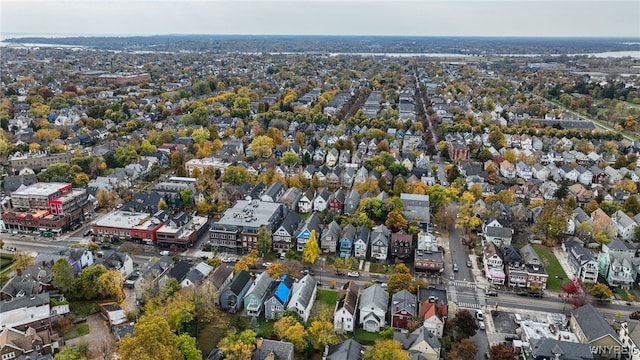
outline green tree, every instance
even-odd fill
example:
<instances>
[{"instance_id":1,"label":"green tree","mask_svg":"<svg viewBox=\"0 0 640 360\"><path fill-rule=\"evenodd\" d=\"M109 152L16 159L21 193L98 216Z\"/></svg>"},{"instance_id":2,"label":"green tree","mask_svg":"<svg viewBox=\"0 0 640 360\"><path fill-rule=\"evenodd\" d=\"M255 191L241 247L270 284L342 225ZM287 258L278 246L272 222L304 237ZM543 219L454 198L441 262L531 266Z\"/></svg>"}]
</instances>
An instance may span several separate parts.
<instances>
[{"instance_id":1,"label":"green tree","mask_svg":"<svg viewBox=\"0 0 640 360\"><path fill-rule=\"evenodd\" d=\"M640 203L637 198L636 196L629 196L625 201L623 206L624 210L627 214L631 216L635 216L636 214L640 213Z\"/></svg>"},{"instance_id":2,"label":"green tree","mask_svg":"<svg viewBox=\"0 0 640 360\"><path fill-rule=\"evenodd\" d=\"M238 185L245 183L249 180L249 174L246 168L239 166L229 166L225 171L223 181Z\"/></svg>"},{"instance_id":3,"label":"green tree","mask_svg":"<svg viewBox=\"0 0 640 360\"><path fill-rule=\"evenodd\" d=\"M266 158L271 157L274 146L274 140L268 136L263 135L261 136L256 136L251 143L249 147L253 154L258 157Z\"/></svg>"},{"instance_id":4,"label":"green tree","mask_svg":"<svg viewBox=\"0 0 640 360\"><path fill-rule=\"evenodd\" d=\"M54 360L87 360L86 353L87 352L83 353L82 349L79 347L67 346L63 346L60 352L55 355Z\"/></svg>"},{"instance_id":5,"label":"green tree","mask_svg":"<svg viewBox=\"0 0 640 360\"><path fill-rule=\"evenodd\" d=\"M65 293L69 290L74 279L74 275L73 270L71 266L68 261L64 258L59 258L54 264L51 269L52 277L52 285L64 293Z\"/></svg>"},{"instance_id":6,"label":"green tree","mask_svg":"<svg viewBox=\"0 0 640 360\"><path fill-rule=\"evenodd\" d=\"M272 247L273 240L271 231L270 231L265 227L261 227L258 231L258 239L256 245L258 250L262 256L267 255L271 251Z\"/></svg>"},{"instance_id":7,"label":"green tree","mask_svg":"<svg viewBox=\"0 0 640 360\"><path fill-rule=\"evenodd\" d=\"M410 358L409 354L402 349L402 345L400 342L393 340L377 340L373 346L367 347L362 356L362 360L409 360Z\"/></svg>"},{"instance_id":8,"label":"green tree","mask_svg":"<svg viewBox=\"0 0 640 360\"><path fill-rule=\"evenodd\" d=\"M114 154L114 160L117 162L118 166L123 167L132 163L133 161L138 159L138 155L136 147L130 144L125 147L118 147Z\"/></svg>"},{"instance_id":9,"label":"green tree","mask_svg":"<svg viewBox=\"0 0 640 360\"><path fill-rule=\"evenodd\" d=\"M561 201L555 199L546 202L542 210L536 219L532 229L535 231L539 231L553 238L557 238L561 234L566 232L568 224L567 222L573 210L569 208Z\"/></svg>"},{"instance_id":10,"label":"green tree","mask_svg":"<svg viewBox=\"0 0 640 360\"><path fill-rule=\"evenodd\" d=\"M202 360L202 352L198 348L197 343L195 338L186 333L178 335L177 342L177 346L179 350L182 355L182 359L187 360Z\"/></svg>"},{"instance_id":11,"label":"green tree","mask_svg":"<svg viewBox=\"0 0 640 360\"><path fill-rule=\"evenodd\" d=\"M100 290L96 284L101 275L107 272L106 268L102 265L92 265L82 270L77 278L71 283L70 294L71 299L80 300L90 300L98 298L100 294Z\"/></svg>"},{"instance_id":12,"label":"green tree","mask_svg":"<svg viewBox=\"0 0 640 360\"><path fill-rule=\"evenodd\" d=\"M393 187L393 191L396 196L401 196L399 195L406 192L406 184L402 177L399 177L395 182Z\"/></svg>"},{"instance_id":13,"label":"green tree","mask_svg":"<svg viewBox=\"0 0 640 360\"><path fill-rule=\"evenodd\" d=\"M283 153L281 160L282 163L288 166L292 166L300 163L301 162L301 158L295 153L291 151L287 151Z\"/></svg>"},{"instance_id":14,"label":"green tree","mask_svg":"<svg viewBox=\"0 0 640 360\"><path fill-rule=\"evenodd\" d=\"M163 317L152 314L148 314L141 317L134 327L134 337L128 335L121 339L118 346L118 353L121 359L127 359L154 360L157 359L178 359L185 358L178 347L178 337L171 331L168 323Z\"/></svg>"},{"instance_id":15,"label":"green tree","mask_svg":"<svg viewBox=\"0 0 640 360\"><path fill-rule=\"evenodd\" d=\"M255 345L257 341L257 335L254 331L249 329L238 333L234 330L231 330L220 342L218 346L220 348L226 359L242 360L246 359L250 359L252 354L255 349Z\"/></svg>"},{"instance_id":16,"label":"green tree","mask_svg":"<svg viewBox=\"0 0 640 360\"><path fill-rule=\"evenodd\" d=\"M210 133L208 129L206 128L202 128L200 129L194 130L191 136L195 142L199 144L203 144L204 143L210 139Z\"/></svg>"},{"instance_id":17,"label":"green tree","mask_svg":"<svg viewBox=\"0 0 640 360\"><path fill-rule=\"evenodd\" d=\"M193 197L193 192L189 189L184 189L180 194L181 202L183 206L187 207L192 205L193 204L193 200L192 195Z\"/></svg>"},{"instance_id":18,"label":"green tree","mask_svg":"<svg viewBox=\"0 0 640 360\"><path fill-rule=\"evenodd\" d=\"M312 230L310 237L306 243L303 252L303 259L306 263L311 264L315 263L316 260L320 254L320 249L316 237L315 230Z\"/></svg>"},{"instance_id":19,"label":"green tree","mask_svg":"<svg viewBox=\"0 0 640 360\"><path fill-rule=\"evenodd\" d=\"M600 204L600 208L608 215L610 216L617 211L622 209L622 205L618 202L614 201L602 201Z\"/></svg>"}]
</instances>

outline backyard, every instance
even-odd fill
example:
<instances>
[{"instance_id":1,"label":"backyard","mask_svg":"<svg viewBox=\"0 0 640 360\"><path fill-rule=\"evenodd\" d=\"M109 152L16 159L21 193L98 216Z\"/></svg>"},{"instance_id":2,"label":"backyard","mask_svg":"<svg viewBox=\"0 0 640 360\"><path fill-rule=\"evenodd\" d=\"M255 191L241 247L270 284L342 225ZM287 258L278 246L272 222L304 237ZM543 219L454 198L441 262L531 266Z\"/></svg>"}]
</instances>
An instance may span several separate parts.
<instances>
[{"instance_id":1,"label":"backyard","mask_svg":"<svg viewBox=\"0 0 640 360\"><path fill-rule=\"evenodd\" d=\"M561 291L561 286L568 278L564 270L558 260L550 249L543 245L533 245L533 247L543 263L548 274L547 289L553 291Z\"/></svg>"}]
</instances>

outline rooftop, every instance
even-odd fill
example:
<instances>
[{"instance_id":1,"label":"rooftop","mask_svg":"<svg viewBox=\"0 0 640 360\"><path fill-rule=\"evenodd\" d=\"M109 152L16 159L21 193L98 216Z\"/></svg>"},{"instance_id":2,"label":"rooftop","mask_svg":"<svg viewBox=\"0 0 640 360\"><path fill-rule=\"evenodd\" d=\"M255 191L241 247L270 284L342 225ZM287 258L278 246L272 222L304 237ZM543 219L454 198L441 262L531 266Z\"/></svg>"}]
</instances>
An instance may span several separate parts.
<instances>
[{"instance_id":1,"label":"rooftop","mask_svg":"<svg viewBox=\"0 0 640 360\"><path fill-rule=\"evenodd\" d=\"M149 227L152 223L150 219L151 215L147 213L140 213L125 211L115 210L99 219L94 224L95 226L119 228Z\"/></svg>"},{"instance_id":2,"label":"rooftop","mask_svg":"<svg viewBox=\"0 0 640 360\"><path fill-rule=\"evenodd\" d=\"M235 205L224 213L221 219L213 225L245 227L259 227L269 225L271 219L275 213L281 211L282 203L265 202L257 200L253 200L249 201L245 200L238 200Z\"/></svg>"},{"instance_id":3,"label":"rooftop","mask_svg":"<svg viewBox=\"0 0 640 360\"><path fill-rule=\"evenodd\" d=\"M71 186L71 183L53 182L39 182L26 187L21 189L16 190L12 195L39 196L49 196L59 191L64 187Z\"/></svg>"}]
</instances>

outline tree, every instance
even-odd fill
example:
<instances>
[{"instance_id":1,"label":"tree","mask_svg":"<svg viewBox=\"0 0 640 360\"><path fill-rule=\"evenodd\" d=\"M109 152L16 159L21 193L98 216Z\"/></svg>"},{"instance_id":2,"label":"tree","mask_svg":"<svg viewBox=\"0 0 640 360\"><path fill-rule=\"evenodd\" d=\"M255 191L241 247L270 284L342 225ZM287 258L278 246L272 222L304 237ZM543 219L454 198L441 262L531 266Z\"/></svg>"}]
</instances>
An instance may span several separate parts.
<instances>
[{"instance_id":1,"label":"tree","mask_svg":"<svg viewBox=\"0 0 640 360\"><path fill-rule=\"evenodd\" d=\"M81 350L79 346L78 347L68 346L64 346L60 351L60 352L55 355L54 360L87 360L86 354L86 350L83 354L82 348Z\"/></svg>"},{"instance_id":2,"label":"tree","mask_svg":"<svg viewBox=\"0 0 640 360\"><path fill-rule=\"evenodd\" d=\"M271 251L272 247L272 233L265 227L261 227L258 231L258 239L256 245L258 250L263 256L267 254Z\"/></svg>"},{"instance_id":3,"label":"tree","mask_svg":"<svg viewBox=\"0 0 640 360\"><path fill-rule=\"evenodd\" d=\"M16 269L22 269L22 270L34 265L35 261L34 257L30 254L25 252L23 252L15 254L13 262Z\"/></svg>"},{"instance_id":4,"label":"tree","mask_svg":"<svg viewBox=\"0 0 640 360\"><path fill-rule=\"evenodd\" d=\"M385 220L385 225L392 230L395 231L406 228L407 224L407 222L401 213L396 208L389 213L386 222Z\"/></svg>"},{"instance_id":5,"label":"tree","mask_svg":"<svg viewBox=\"0 0 640 360\"><path fill-rule=\"evenodd\" d=\"M257 334L252 330L248 329L238 333L234 330L232 330L222 339L218 345L225 357L225 359L241 360L250 359L255 347Z\"/></svg>"},{"instance_id":6,"label":"tree","mask_svg":"<svg viewBox=\"0 0 640 360\"><path fill-rule=\"evenodd\" d=\"M615 201L602 201L600 204L600 208L608 215L610 216L617 211L622 209L622 205L619 202Z\"/></svg>"},{"instance_id":7,"label":"tree","mask_svg":"<svg viewBox=\"0 0 640 360\"><path fill-rule=\"evenodd\" d=\"M148 314L141 317L134 327L134 337L128 335L121 339L118 346L118 353L121 359L139 359L143 360L166 359L173 359L184 358L178 347L177 336L171 331L168 323L163 317L153 314Z\"/></svg>"},{"instance_id":8,"label":"tree","mask_svg":"<svg viewBox=\"0 0 640 360\"><path fill-rule=\"evenodd\" d=\"M640 203L637 198L636 196L629 196L625 201L623 205L623 208L626 213L631 216L635 216L636 214L640 213Z\"/></svg>"},{"instance_id":9,"label":"tree","mask_svg":"<svg viewBox=\"0 0 640 360\"><path fill-rule=\"evenodd\" d=\"M203 144L204 143L210 139L210 133L208 129L206 128L200 128L202 129L197 129L192 132L191 136L195 142L199 144Z\"/></svg>"},{"instance_id":10,"label":"tree","mask_svg":"<svg viewBox=\"0 0 640 360\"><path fill-rule=\"evenodd\" d=\"M398 196L406 191L406 186L405 182L402 177L398 177L394 184L393 189L394 194Z\"/></svg>"},{"instance_id":11,"label":"tree","mask_svg":"<svg viewBox=\"0 0 640 360\"><path fill-rule=\"evenodd\" d=\"M258 157L267 158L271 156L274 145L274 141L271 137L264 135L260 136L256 136L251 143L249 147L253 154Z\"/></svg>"},{"instance_id":12,"label":"tree","mask_svg":"<svg viewBox=\"0 0 640 360\"><path fill-rule=\"evenodd\" d=\"M282 264L278 262L276 262L267 266L266 271L267 273L271 275L271 277L275 279L279 279L281 277L283 269L282 268Z\"/></svg>"},{"instance_id":13,"label":"tree","mask_svg":"<svg viewBox=\"0 0 640 360\"><path fill-rule=\"evenodd\" d=\"M51 269L52 277L52 285L64 293L65 293L69 290L74 279L74 275L73 270L71 266L68 261L64 258L59 258L54 264Z\"/></svg>"},{"instance_id":14,"label":"tree","mask_svg":"<svg viewBox=\"0 0 640 360\"><path fill-rule=\"evenodd\" d=\"M498 150L502 148L506 145L506 140L504 134L497 128L495 128L489 132L488 139L491 146Z\"/></svg>"},{"instance_id":15,"label":"tree","mask_svg":"<svg viewBox=\"0 0 640 360\"><path fill-rule=\"evenodd\" d=\"M105 289L98 289L97 282L101 275L107 272L106 268L102 265L92 265L82 270L77 278L72 282L69 295L72 299L83 300L90 300L95 299L100 295L100 291Z\"/></svg>"},{"instance_id":16,"label":"tree","mask_svg":"<svg viewBox=\"0 0 640 360\"><path fill-rule=\"evenodd\" d=\"M249 180L249 174L246 168L239 166L230 166L226 168L224 175L223 181L238 185L245 183Z\"/></svg>"},{"instance_id":17,"label":"tree","mask_svg":"<svg viewBox=\"0 0 640 360\"><path fill-rule=\"evenodd\" d=\"M545 202L545 203L532 228L535 231L539 231L553 238L557 238L561 234L566 232L568 224L567 222L571 215L572 210L567 207L564 202L557 199L555 199Z\"/></svg>"},{"instance_id":18,"label":"tree","mask_svg":"<svg viewBox=\"0 0 640 360\"><path fill-rule=\"evenodd\" d=\"M255 259L251 258L247 256L244 256L237 261L234 266L234 272L237 273L243 270L245 271L249 271L249 269L255 265Z\"/></svg>"},{"instance_id":19,"label":"tree","mask_svg":"<svg viewBox=\"0 0 640 360\"><path fill-rule=\"evenodd\" d=\"M493 360L515 360L517 359L515 355L511 349L506 347L503 343L499 343L492 346L489 351L489 358Z\"/></svg>"},{"instance_id":20,"label":"tree","mask_svg":"<svg viewBox=\"0 0 640 360\"><path fill-rule=\"evenodd\" d=\"M73 185L84 188L87 186L90 181L89 176L83 172L80 172L75 175L73 179Z\"/></svg>"},{"instance_id":21,"label":"tree","mask_svg":"<svg viewBox=\"0 0 640 360\"><path fill-rule=\"evenodd\" d=\"M288 166L292 166L300 163L301 162L301 158L295 153L291 151L287 151L282 154L281 162L286 165Z\"/></svg>"},{"instance_id":22,"label":"tree","mask_svg":"<svg viewBox=\"0 0 640 360\"><path fill-rule=\"evenodd\" d=\"M610 299L613 295L613 293L611 289L606 285L602 283L594 283L590 288L590 292L593 297L600 299Z\"/></svg>"},{"instance_id":23,"label":"tree","mask_svg":"<svg viewBox=\"0 0 640 360\"><path fill-rule=\"evenodd\" d=\"M394 294L404 289L408 289L411 285L412 281L412 277L408 268L405 264L401 263L395 265L393 273L389 277L388 282L388 290L390 294Z\"/></svg>"},{"instance_id":24,"label":"tree","mask_svg":"<svg viewBox=\"0 0 640 360\"><path fill-rule=\"evenodd\" d=\"M334 331L333 322L325 320L313 320L308 329L309 337L314 348L318 350L323 349L327 345L332 345L337 343L341 340Z\"/></svg>"},{"instance_id":25,"label":"tree","mask_svg":"<svg viewBox=\"0 0 640 360\"><path fill-rule=\"evenodd\" d=\"M459 311L458 311L452 320L452 325L458 341L469 338L475 335L478 329L478 326L474 317L468 310L464 309Z\"/></svg>"},{"instance_id":26,"label":"tree","mask_svg":"<svg viewBox=\"0 0 640 360\"><path fill-rule=\"evenodd\" d=\"M362 356L362 360L409 360L410 358L409 354L402 349L402 345L400 342L393 340L377 340L374 345L367 348Z\"/></svg>"},{"instance_id":27,"label":"tree","mask_svg":"<svg viewBox=\"0 0 640 360\"><path fill-rule=\"evenodd\" d=\"M303 253L303 259L306 263L311 264L315 263L316 260L320 254L320 248L317 241L315 231L316 230L312 230L310 237L307 241L304 248Z\"/></svg>"},{"instance_id":28,"label":"tree","mask_svg":"<svg viewBox=\"0 0 640 360\"><path fill-rule=\"evenodd\" d=\"M302 324L293 316L284 316L274 324L274 334L283 340L293 343L296 351L300 352L307 348L307 332Z\"/></svg>"},{"instance_id":29,"label":"tree","mask_svg":"<svg viewBox=\"0 0 640 360\"><path fill-rule=\"evenodd\" d=\"M475 359L476 353L477 355L478 348L474 341L470 339L466 338L456 344L450 354L449 358L453 360L471 360Z\"/></svg>"},{"instance_id":30,"label":"tree","mask_svg":"<svg viewBox=\"0 0 640 360\"><path fill-rule=\"evenodd\" d=\"M123 290L123 287L125 279L119 270L112 269L105 272L99 276L95 284L96 289L101 298L106 299L112 299L117 302L121 302L125 297Z\"/></svg>"}]
</instances>

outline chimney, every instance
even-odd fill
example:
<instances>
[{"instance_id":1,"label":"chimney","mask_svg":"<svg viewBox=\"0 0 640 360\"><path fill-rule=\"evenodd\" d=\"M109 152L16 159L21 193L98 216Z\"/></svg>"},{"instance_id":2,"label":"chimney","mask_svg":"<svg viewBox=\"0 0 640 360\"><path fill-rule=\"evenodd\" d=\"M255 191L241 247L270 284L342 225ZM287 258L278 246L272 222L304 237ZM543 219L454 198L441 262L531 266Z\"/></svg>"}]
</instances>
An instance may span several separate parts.
<instances>
[{"instance_id":1,"label":"chimney","mask_svg":"<svg viewBox=\"0 0 640 360\"><path fill-rule=\"evenodd\" d=\"M22 270L21 268L17 268L16 271L16 272L18 276L22 276Z\"/></svg>"}]
</instances>

